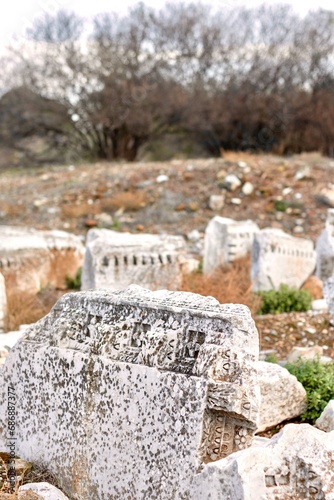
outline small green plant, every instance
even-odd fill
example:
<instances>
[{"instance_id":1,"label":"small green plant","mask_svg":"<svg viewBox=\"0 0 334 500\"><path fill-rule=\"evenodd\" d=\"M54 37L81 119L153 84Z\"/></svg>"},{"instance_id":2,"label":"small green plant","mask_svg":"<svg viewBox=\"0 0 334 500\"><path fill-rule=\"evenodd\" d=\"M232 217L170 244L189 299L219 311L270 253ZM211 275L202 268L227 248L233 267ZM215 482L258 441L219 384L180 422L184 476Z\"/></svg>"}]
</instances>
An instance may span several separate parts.
<instances>
[{"instance_id":1,"label":"small green plant","mask_svg":"<svg viewBox=\"0 0 334 500\"><path fill-rule=\"evenodd\" d=\"M82 268L80 267L77 271L75 276L73 277L68 276L70 275L66 275L65 279L67 288L74 290L80 290L81 286L81 282Z\"/></svg>"},{"instance_id":2,"label":"small green plant","mask_svg":"<svg viewBox=\"0 0 334 500\"><path fill-rule=\"evenodd\" d=\"M276 211L286 212L284 211L286 211L288 207L288 203L284 200L274 200L274 206Z\"/></svg>"},{"instance_id":3,"label":"small green plant","mask_svg":"<svg viewBox=\"0 0 334 500\"><path fill-rule=\"evenodd\" d=\"M268 353L265 359L265 361L270 363L277 364L278 364L279 360L277 354L275 353Z\"/></svg>"},{"instance_id":4,"label":"small green plant","mask_svg":"<svg viewBox=\"0 0 334 500\"><path fill-rule=\"evenodd\" d=\"M260 307L256 314L277 314L287 312L297 311L300 312L309 310L311 305L312 299L310 292L307 290L300 290L296 288L291 288L287 285L281 284L278 290L273 290L258 292L258 294L262 300Z\"/></svg>"},{"instance_id":5,"label":"small green plant","mask_svg":"<svg viewBox=\"0 0 334 500\"><path fill-rule=\"evenodd\" d=\"M301 416L302 421L314 424L316 420L321 414L328 402L334 398L334 363L322 363L319 358L317 358L310 360L304 360L300 358L294 363L289 363L284 366L291 374L295 376L304 387L307 394L307 409Z\"/></svg>"},{"instance_id":6,"label":"small green plant","mask_svg":"<svg viewBox=\"0 0 334 500\"><path fill-rule=\"evenodd\" d=\"M121 228L121 222L116 218L114 218L113 221L112 225L110 226L112 230L119 231Z\"/></svg>"},{"instance_id":7,"label":"small green plant","mask_svg":"<svg viewBox=\"0 0 334 500\"><path fill-rule=\"evenodd\" d=\"M199 274L203 274L203 262L202 260L198 262L198 266L196 272Z\"/></svg>"}]
</instances>

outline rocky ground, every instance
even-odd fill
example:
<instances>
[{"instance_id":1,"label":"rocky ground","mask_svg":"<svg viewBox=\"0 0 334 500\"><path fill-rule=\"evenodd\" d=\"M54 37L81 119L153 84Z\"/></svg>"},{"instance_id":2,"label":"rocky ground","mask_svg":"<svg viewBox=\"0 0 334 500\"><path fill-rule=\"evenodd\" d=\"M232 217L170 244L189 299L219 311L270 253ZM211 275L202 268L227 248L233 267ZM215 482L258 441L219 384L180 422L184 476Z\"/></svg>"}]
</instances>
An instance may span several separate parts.
<instances>
[{"instance_id":1,"label":"rocky ground","mask_svg":"<svg viewBox=\"0 0 334 500\"><path fill-rule=\"evenodd\" d=\"M328 207L334 205L334 161L314 153L285 158L269 155L253 155L242 153L226 153L222 159L178 160L162 163L104 163L43 167L32 169L2 170L0 174L0 224L30 226L39 229L61 229L84 235L90 227L107 227L123 231L180 234L187 236L193 230L198 230L202 235L210 218L219 215L239 220L252 219L261 227L276 227L296 236L310 238L315 242L323 227ZM324 355L333 355L334 328L329 324L329 316L324 314L294 313L275 316L257 317L256 322L261 334L261 349L275 349L281 358L294 345L324 345ZM229 173L239 177L240 185L235 187L227 186L226 177ZM209 200L211 195L220 195L221 208L211 209Z\"/></svg>"}]
</instances>

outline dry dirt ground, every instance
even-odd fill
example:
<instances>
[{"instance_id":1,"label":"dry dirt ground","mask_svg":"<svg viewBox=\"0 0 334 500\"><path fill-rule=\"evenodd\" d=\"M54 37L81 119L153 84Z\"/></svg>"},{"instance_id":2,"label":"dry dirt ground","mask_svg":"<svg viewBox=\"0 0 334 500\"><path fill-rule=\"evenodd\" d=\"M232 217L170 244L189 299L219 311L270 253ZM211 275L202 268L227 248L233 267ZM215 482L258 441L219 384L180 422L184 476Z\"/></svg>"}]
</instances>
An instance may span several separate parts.
<instances>
[{"instance_id":1,"label":"dry dirt ground","mask_svg":"<svg viewBox=\"0 0 334 500\"><path fill-rule=\"evenodd\" d=\"M89 227L99 226L112 228L123 231L180 234L186 236L193 228L203 233L208 222L215 214L239 220L252 219L261 227L276 227L296 236L311 238L315 242L323 227L329 203L322 195L323 189L334 190L334 160L315 153L284 158L270 155L252 155L244 153L226 153L222 159L178 160L162 163L102 163L44 167L36 169L0 170L0 224L30 226L39 229L61 229L84 235ZM325 346L325 355L333 355L334 328L330 326L328 314L293 313L277 316L255 317L260 332L262 349L275 349L281 358L294 345L306 345L319 344ZM243 184L232 192L223 187L224 176L230 173L237 174ZM208 201L211 194L223 194L226 200L222 209L214 211L209 208ZM244 182L250 182L255 190L246 196L242 190Z\"/></svg>"}]
</instances>

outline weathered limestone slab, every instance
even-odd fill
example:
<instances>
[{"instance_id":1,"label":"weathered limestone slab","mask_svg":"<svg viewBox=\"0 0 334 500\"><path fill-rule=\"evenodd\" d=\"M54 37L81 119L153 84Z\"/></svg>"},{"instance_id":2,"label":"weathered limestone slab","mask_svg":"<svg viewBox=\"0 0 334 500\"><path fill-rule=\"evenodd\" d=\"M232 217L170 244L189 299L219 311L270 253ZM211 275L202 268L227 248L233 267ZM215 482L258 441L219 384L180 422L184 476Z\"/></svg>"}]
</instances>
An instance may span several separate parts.
<instances>
[{"instance_id":1,"label":"weathered limestone slab","mask_svg":"<svg viewBox=\"0 0 334 500\"><path fill-rule=\"evenodd\" d=\"M182 277L182 265L184 261L185 242L182 236L122 233L105 229L92 229L88 233L82 276L82 290L105 288L115 290L123 288L131 284L137 284L153 290L164 288L173 290L179 288Z\"/></svg>"},{"instance_id":2,"label":"weathered limestone slab","mask_svg":"<svg viewBox=\"0 0 334 500\"><path fill-rule=\"evenodd\" d=\"M255 233L259 231L258 225L249 220L241 221L236 221L232 219L215 216L209 223L205 231L204 249L203 270L205 273L209 273L215 268L221 265L234 261L234 260L247 254L251 249Z\"/></svg>"},{"instance_id":3,"label":"weathered limestone slab","mask_svg":"<svg viewBox=\"0 0 334 500\"><path fill-rule=\"evenodd\" d=\"M240 305L220 305L215 299L184 292L148 291L134 285L123 291L113 292L105 290L67 294L59 300L49 315L30 328L10 352L3 368L2 397L0 404L0 425L5 422L7 387L14 386L18 402L16 418L17 453L22 457L49 468L60 481L62 490L72 498L83 500L99 499L154 498L165 500L173 498L192 499L192 482L203 464L217 460L251 444L258 422L259 391L257 386L255 362L258 356L258 334L248 309ZM7 430L3 427L0 433L3 441Z\"/></svg>"},{"instance_id":4,"label":"weathered limestone slab","mask_svg":"<svg viewBox=\"0 0 334 500\"><path fill-rule=\"evenodd\" d=\"M4 276L0 273L0 332L4 329L7 313L7 300L5 282Z\"/></svg>"},{"instance_id":5,"label":"weathered limestone slab","mask_svg":"<svg viewBox=\"0 0 334 500\"><path fill-rule=\"evenodd\" d=\"M316 276L323 281L325 281L329 278L334 275L334 209L328 209L327 213L327 217L324 230L323 230L316 243Z\"/></svg>"},{"instance_id":6,"label":"weathered limestone slab","mask_svg":"<svg viewBox=\"0 0 334 500\"><path fill-rule=\"evenodd\" d=\"M316 421L316 427L326 432L329 432L334 431L334 400L331 400L324 409L322 413L318 419Z\"/></svg>"},{"instance_id":7,"label":"weathered limestone slab","mask_svg":"<svg viewBox=\"0 0 334 500\"><path fill-rule=\"evenodd\" d=\"M302 500L306 499L325 500L332 500L334 496L334 433L325 433L307 424L290 424L285 426L281 432L273 437L268 443L260 444L234 454L213 464L207 464L201 473L196 478L193 496L193 500L213 499L218 500Z\"/></svg>"},{"instance_id":8,"label":"weathered limestone slab","mask_svg":"<svg viewBox=\"0 0 334 500\"><path fill-rule=\"evenodd\" d=\"M299 358L306 359L314 359L318 356L320 358L323 354L323 348L324 347L315 345L315 346L306 347L294 346L288 354L287 357L287 361L288 363L292 363L296 362Z\"/></svg>"},{"instance_id":9,"label":"weathered limestone slab","mask_svg":"<svg viewBox=\"0 0 334 500\"><path fill-rule=\"evenodd\" d=\"M272 229L268 228L261 231L255 235L252 250L252 259L251 276L254 291L263 290L278 289L281 284L299 288L303 283L312 273L315 267L316 259L312 241L300 238L293 237L278 229Z\"/></svg>"},{"instance_id":10,"label":"weathered limestone slab","mask_svg":"<svg viewBox=\"0 0 334 500\"><path fill-rule=\"evenodd\" d=\"M39 231L31 228L8 226L0 226L0 269L12 289L33 293L37 292L43 287L49 284L61 288L65 286L66 276L74 277L83 260L84 248L80 238L72 234L61 231Z\"/></svg>"},{"instance_id":11,"label":"weathered limestone slab","mask_svg":"<svg viewBox=\"0 0 334 500\"><path fill-rule=\"evenodd\" d=\"M302 384L284 368L277 364L261 361L257 362L258 376L258 380L260 387L261 396L260 417L258 432L262 432L266 429L274 426L285 420L300 416L306 409L306 392Z\"/></svg>"}]
</instances>

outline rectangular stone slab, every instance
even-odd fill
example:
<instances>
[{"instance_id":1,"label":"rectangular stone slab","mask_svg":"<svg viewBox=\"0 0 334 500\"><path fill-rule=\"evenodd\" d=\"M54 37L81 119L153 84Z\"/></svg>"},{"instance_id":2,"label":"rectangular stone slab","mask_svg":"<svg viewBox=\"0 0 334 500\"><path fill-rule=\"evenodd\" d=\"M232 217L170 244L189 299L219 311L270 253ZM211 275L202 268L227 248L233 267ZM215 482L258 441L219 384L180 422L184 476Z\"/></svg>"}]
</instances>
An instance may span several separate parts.
<instances>
[{"instance_id":1,"label":"rectangular stone slab","mask_svg":"<svg viewBox=\"0 0 334 500\"><path fill-rule=\"evenodd\" d=\"M259 400L254 362L258 356L258 338L256 329L247 307L238 305L220 305L215 299L184 292L148 291L136 285L119 292L82 292L63 296L48 316L33 326L9 354L4 368L0 412L2 442L6 437L6 398L8 385L15 388L18 403L16 421L17 453L22 457L50 469L59 480L64 491L71 497L82 500L98 499L191 498L193 481L205 463L215 461L250 445L257 426Z\"/></svg>"}]
</instances>

